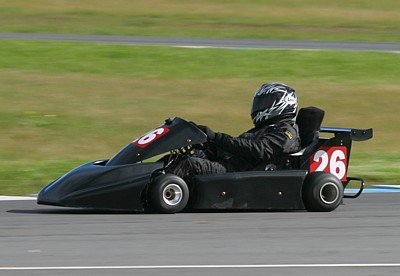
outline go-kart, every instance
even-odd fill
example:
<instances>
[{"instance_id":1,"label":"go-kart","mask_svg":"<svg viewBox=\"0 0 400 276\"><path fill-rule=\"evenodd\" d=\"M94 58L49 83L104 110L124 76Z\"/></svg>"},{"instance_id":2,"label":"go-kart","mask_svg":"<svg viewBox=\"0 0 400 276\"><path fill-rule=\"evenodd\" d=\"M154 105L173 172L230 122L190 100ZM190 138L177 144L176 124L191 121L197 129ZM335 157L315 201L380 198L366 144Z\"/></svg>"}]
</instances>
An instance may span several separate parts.
<instances>
[{"instance_id":1,"label":"go-kart","mask_svg":"<svg viewBox=\"0 0 400 276\"><path fill-rule=\"evenodd\" d=\"M175 175L166 173L167 167L207 145L207 136L196 125L178 117L167 119L165 123L131 142L110 159L96 160L80 166L53 181L41 190L37 198L38 204L72 207L146 212L173 213L184 211L235 210L288 210L331 211L337 208L345 198L356 198L361 194L364 187L364 179L347 176L352 141L362 141L372 138L372 129L360 129L321 127L324 111L314 107L300 109L296 120L302 141L302 150L287 156L287 167L282 170L269 170L234 172L219 174L197 175L186 181ZM351 180L359 182L358 192L345 195L344 190ZM330 133L330 137L320 137L322 133Z\"/></svg>"}]
</instances>

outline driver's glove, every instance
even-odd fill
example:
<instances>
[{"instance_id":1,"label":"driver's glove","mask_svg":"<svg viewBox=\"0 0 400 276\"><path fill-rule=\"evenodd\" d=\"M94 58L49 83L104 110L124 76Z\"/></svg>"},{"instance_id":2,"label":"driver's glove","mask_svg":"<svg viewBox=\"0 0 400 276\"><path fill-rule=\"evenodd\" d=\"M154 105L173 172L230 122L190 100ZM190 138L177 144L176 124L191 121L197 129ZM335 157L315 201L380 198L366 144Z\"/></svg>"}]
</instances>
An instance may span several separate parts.
<instances>
[{"instance_id":1,"label":"driver's glove","mask_svg":"<svg viewBox=\"0 0 400 276\"><path fill-rule=\"evenodd\" d=\"M209 127L201 125L197 125L198 128L204 132L207 136L208 141L213 141L215 138L215 132L210 129Z\"/></svg>"}]
</instances>

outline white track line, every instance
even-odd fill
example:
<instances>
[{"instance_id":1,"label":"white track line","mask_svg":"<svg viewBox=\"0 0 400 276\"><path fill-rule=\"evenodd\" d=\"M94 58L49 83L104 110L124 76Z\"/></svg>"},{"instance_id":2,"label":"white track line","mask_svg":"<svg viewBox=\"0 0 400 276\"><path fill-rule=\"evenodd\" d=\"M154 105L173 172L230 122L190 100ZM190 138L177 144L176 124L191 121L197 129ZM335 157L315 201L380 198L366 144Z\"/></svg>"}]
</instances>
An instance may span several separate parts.
<instances>
[{"instance_id":1,"label":"white track line","mask_svg":"<svg viewBox=\"0 0 400 276\"><path fill-rule=\"evenodd\" d=\"M369 268L373 267L377 268L388 267L400 267L400 263L365 263L342 264L275 264L243 265L176 265L134 266L66 266L42 267L38 266L28 267L0 267L0 271L11 270L115 270L119 269L134 270L179 269L219 269L223 268L227 269L231 269L262 268L266 269L271 268L322 268Z\"/></svg>"},{"instance_id":2,"label":"white track line","mask_svg":"<svg viewBox=\"0 0 400 276\"><path fill-rule=\"evenodd\" d=\"M0 201L7 201L24 200L36 200L36 197L32 196L4 196L0 196Z\"/></svg>"}]
</instances>

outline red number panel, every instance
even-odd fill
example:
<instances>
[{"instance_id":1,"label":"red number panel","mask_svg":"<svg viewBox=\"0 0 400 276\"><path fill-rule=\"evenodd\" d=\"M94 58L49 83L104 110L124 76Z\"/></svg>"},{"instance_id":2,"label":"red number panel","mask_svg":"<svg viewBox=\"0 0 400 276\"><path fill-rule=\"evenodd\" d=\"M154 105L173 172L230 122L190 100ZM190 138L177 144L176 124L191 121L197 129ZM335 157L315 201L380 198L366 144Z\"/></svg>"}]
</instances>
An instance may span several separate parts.
<instances>
[{"instance_id":1,"label":"red number panel","mask_svg":"<svg viewBox=\"0 0 400 276\"><path fill-rule=\"evenodd\" d=\"M153 130L138 138L132 142L133 144L142 148L144 148L151 144L151 143L155 141L162 136L169 132L169 129L165 127L160 127Z\"/></svg>"},{"instance_id":2,"label":"red number panel","mask_svg":"<svg viewBox=\"0 0 400 276\"><path fill-rule=\"evenodd\" d=\"M347 148L344 146L336 146L332 147L322 147L313 154L310 159L310 172L321 171L327 172L331 173L337 177L342 181L345 181L347 177L347 161L348 163Z\"/></svg>"}]
</instances>

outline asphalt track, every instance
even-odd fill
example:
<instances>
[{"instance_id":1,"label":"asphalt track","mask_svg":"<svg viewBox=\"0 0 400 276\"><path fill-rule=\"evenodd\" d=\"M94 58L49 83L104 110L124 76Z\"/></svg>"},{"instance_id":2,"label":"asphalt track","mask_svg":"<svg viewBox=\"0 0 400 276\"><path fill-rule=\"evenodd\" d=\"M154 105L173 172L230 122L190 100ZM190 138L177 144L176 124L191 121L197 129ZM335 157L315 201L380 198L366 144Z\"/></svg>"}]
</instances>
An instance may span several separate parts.
<instances>
[{"instance_id":1,"label":"asphalt track","mask_svg":"<svg viewBox=\"0 0 400 276\"><path fill-rule=\"evenodd\" d=\"M280 212L184 213L170 215L123 213L115 213L37 205L35 200L0 201L0 275L186 275L370 275L400 275L400 193L363 193L358 199L344 199L344 204L334 211L327 213L314 213L302 211Z\"/></svg>"},{"instance_id":2,"label":"asphalt track","mask_svg":"<svg viewBox=\"0 0 400 276\"><path fill-rule=\"evenodd\" d=\"M173 215L114 213L36 205L35 200L16 200L0 201L0 275L190 275L328 275L400 275L400 193L371 193L367 191L356 199L345 199L344 204L331 213L285 212L184 213ZM214 47L247 49L268 48L284 49L372 51L400 52L400 43L285 41L140 37L30 34L10 34L0 33L0 39L23 39L72 41L142 45L161 45L191 47Z\"/></svg>"},{"instance_id":3,"label":"asphalt track","mask_svg":"<svg viewBox=\"0 0 400 276\"><path fill-rule=\"evenodd\" d=\"M350 42L328 41L283 40L269 40L247 39L207 38L164 37L128 36L96 35L57 34L11 33L0 33L0 39L47 40L85 42L108 43L139 45L159 45L185 47L201 47L243 49L291 49L314 50L336 50L359 51L369 51L400 52L400 43L392 42Z\"/></svg>"}]
</instances>

